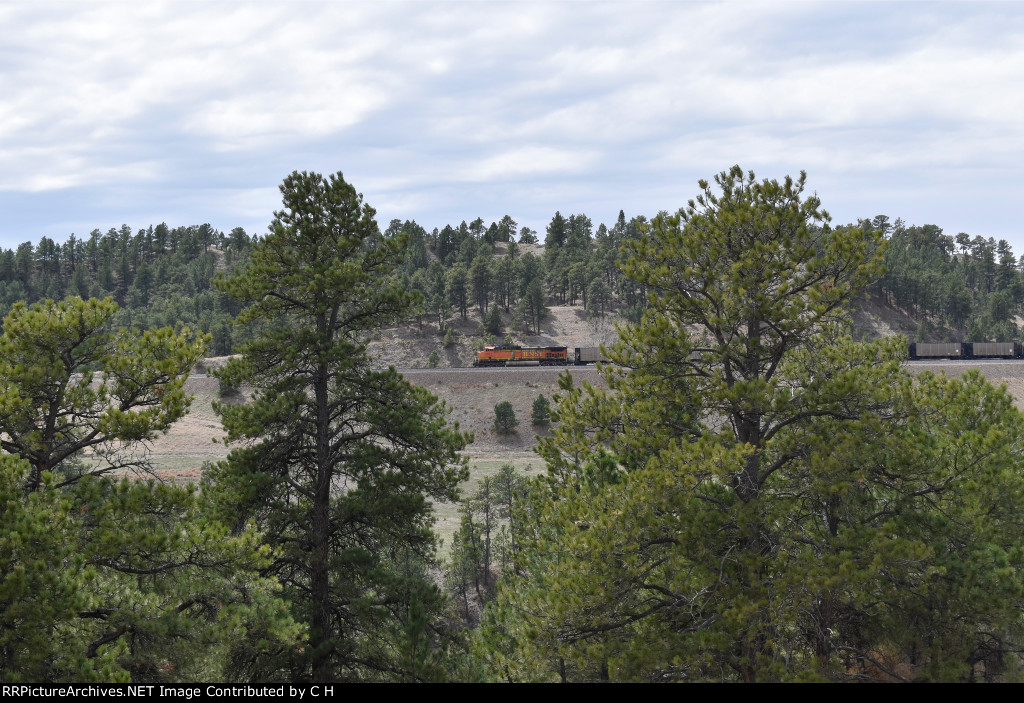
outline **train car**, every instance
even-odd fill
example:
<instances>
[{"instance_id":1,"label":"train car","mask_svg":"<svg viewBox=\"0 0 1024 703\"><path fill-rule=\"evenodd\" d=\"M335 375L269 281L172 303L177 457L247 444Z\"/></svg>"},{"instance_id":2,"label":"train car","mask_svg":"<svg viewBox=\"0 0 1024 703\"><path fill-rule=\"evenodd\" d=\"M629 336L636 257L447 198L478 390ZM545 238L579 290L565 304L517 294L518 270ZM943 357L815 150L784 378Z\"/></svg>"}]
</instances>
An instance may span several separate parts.
<instances>
[{"instance_id":1,"label":"train car","mask_svg":"<svg viewBox=\"0 0 1024 703\"><path fill-rule=\"evenodd\" d=\"M1024 359L1024 345L1018 342L957 342L953 343L910 343L909 348L909 359L914 360L941 359L980 359L991 358L1014 359Z\"/></svg>"},{"instance_id":2,"label":"train car","mask_svg":"<svg viewBox=\"0 0 1024 703\"><path fill-rule=\"evenodd\" d=\"M574 361L575 365L585 365L594 363L607 361L601 351L600 347L585 347L583 348L574 348Z\"/></svg>"},{"instance_id":3,"label":"train car","mask_svg":"<svg viewBox=\"0 0 1024 703\"><path fill-rule=\"evenodd\" d=\"M970 358L969 353L968 345L962 342L954 343L911 343L909 346L909 358L913 360L922 359L937 359L941 358L954 359Z\"/></svg>"},{"instance_id":4,"label":"train car","mask_svg":"<svg viewBox=\"0 0 1024 703\"><path fill-rule=\"evenodd\" d=\"M503 346L488 346L478 353L474 366L483 367L538 366L566 366L569 362L567 347L561 346L537 347Z\"/></svg>"},{"instance_id":5,"label":"train car","mask_svg":"<svg viewBox=\"0 0 1024 703\"><path fill-rule=\"evenodd\" d=\"M966 343L969 352L970 358L990 358L1019 359L1024 357L1024 347L1018 342L975 342L973 343Z\"/></svg>"}]
</instances>

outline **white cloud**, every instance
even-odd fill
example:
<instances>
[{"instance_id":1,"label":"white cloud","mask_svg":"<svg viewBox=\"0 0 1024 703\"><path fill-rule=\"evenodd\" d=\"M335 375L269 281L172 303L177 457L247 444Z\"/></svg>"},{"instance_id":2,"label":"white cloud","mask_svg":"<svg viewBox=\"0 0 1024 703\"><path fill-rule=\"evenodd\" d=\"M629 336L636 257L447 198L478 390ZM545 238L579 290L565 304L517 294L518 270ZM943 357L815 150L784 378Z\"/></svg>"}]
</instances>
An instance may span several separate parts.
<instances>
[{"instance_id":1,"label":"white cloud","mask_svg":"<svg viewBox=\"0 0 1024 703\"><path fill-rule=\"evenodd\" d=\"M428 225L473 217L475 212L576 211L587 203L648 213L657 198L684 188L673 208L685 202L694 181L737 162L770 176L805 169L828 175L832 188L856 188L874 175L910 201L952 201L952 195L909 187L925 170L953 174L934 183L958 183L955 172L981 168L1012 177L1023 158L1024 11L1017 5L772 3L227 3L109 3L0 5L6 45L0 59L0 191L40 195L52 191L130 188L140 207L157 214L171 191L182 213L193 203L195 220L246 218L269 221L279 180L293 168L345 172L373 205Z\"/></svg>"},{"instance_id":2,"label":"white cloud","mask_svg":"<svg viewBox=\"0 0 1024 703\"><path fill-rule=\"evenodd\" d=\"M486 157L468 166L463 176L459 177L474 181L506 180L512 178L527 178L543 174L557 174L569 176L585 171L590 168L597 158L591 153L548 147L535 146L509 150L493 156Z\"/></svg>"}]
</instances>

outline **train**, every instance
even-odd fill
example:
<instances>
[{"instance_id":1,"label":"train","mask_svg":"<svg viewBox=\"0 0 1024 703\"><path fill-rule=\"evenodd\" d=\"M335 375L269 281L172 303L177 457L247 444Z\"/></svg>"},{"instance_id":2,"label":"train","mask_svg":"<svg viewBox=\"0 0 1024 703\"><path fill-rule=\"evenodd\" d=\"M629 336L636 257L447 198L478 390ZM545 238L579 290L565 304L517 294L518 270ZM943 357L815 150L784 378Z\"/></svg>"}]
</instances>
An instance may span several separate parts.
<instances>
[{"instance_id":1,"label":"train","mask_svg":"<svg viewBox=\"0 0 1024 703\"><path fill-rule=\"evenodd\" d=\"M576 347L571 349L565 346L530 347L514 346L487 346L478 353L473 367L565 366L580 366L607 361L599 347ZM947 359L1024 359L1024 345L1019 342L954 342L950 343L909 343L908 358L912 360Z\"/></svg>"},{"instance_id":2,"label":"train","mask_svg":"<svg viewBox=\"0 0 1024 703\"><path fill-rule=\"evenodd\" d=\"M953 342L949 343L909 343L909 359L914 360L941 359L978 359L991 358L1014 359L1024 359L1024 345L1018 342Z\"/></svg>"},{"instance_id":3,"label":"train","mask_svg":"<svg viewBox=\"0 0 1024 703\"><path fill-rule=\"evenodd\" d=\"M478 353L473 367L559 366L581 366L606 361L598 347L576 347L571 350L565 346L532 347L512 346L487 346Z\"/></svg>"}]
</instances>

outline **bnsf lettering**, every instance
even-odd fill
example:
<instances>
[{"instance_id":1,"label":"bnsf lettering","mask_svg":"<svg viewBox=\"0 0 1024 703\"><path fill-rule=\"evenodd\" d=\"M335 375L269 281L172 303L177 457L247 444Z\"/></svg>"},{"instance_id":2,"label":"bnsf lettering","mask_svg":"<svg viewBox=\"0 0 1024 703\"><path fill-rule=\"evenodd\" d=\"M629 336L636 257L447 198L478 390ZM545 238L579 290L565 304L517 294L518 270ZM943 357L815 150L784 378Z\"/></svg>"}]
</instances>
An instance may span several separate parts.
<instances>
[{"instance_id":1,"label":"bnsf lettering","mask_svg":"<svg viewBox=\"0 0 1024 703\"><path fill-rule=\"evenodd\" d=\"M504 367L509 366L531 366L540 365L551 366L582 365L604 360L598 348L577 348L570 350L565 347L538 347L534 348L512 347L485 347L484 351L479 351L473 365L478 366Z\"/></svg>"}]
</instances>

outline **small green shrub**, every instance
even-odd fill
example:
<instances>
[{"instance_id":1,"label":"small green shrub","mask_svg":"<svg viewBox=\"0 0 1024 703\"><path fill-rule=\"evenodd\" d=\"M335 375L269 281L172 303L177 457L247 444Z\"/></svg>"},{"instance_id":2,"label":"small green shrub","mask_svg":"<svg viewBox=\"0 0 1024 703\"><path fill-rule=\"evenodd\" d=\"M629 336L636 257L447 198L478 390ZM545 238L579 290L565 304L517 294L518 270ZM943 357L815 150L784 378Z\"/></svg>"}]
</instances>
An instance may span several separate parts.
<instances>
[{"instance_id":1,"label":"small green shrub","mask_svg":"<svg viewBox=\"0 0 1024 703\"><path fill-rule=\"evenodd\" d=\"M551 417L550 412L550 404L543 394L539 394L532 406L531 423L535 426L547 426L550 422Z\"/></svg>"},{"instance_id":2,"label":"small green shrub","mask_svg":"<svg viewBox=\"0 0 1024 703\"><path fill-rule=\"evenodd\" d=\"M516 433L516 428L518 424L512 404L506 400L495 405L495 412L494 431L500 435L510 435Z\"/></svg>"}]
</instances>

